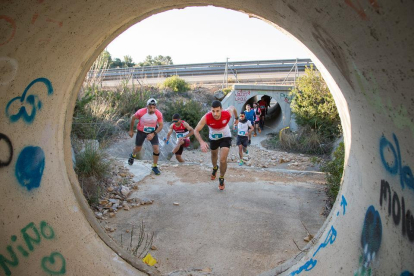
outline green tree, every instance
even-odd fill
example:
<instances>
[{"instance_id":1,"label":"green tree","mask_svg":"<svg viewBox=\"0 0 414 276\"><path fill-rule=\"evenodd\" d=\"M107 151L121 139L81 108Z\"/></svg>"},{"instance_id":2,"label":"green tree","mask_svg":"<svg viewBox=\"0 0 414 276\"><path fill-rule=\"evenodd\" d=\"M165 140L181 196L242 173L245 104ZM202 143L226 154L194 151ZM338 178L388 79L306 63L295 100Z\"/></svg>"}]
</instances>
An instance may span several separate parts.
<instances>
[{"instance_id":1,"label":"green tree","mask_svg":"<svg viewBox=\"0 0 414 276\"><path fill-rule=\"evenodd\" d=\"M172 65L173 63L173 62L170 56L165 56L159 55L153 58L151 55L148 55L144 61L139 63L139 66L148 66L167 65Z\"/></svg>"},{"instance_id":2,"label":"green tree","mask_svg":"<svg viewBox=\"0 0 414 276\"><path fill-rule=\"evenodd\" d=\"M110 65L110 68L120 68L124 67L124 64L119 58L115 58Z\"/></svg>"},{"instance_id":3,"label":"green tree","mask_svg":"<svg viewBox=\"0 0 414 276\"><path fill-rule=\"evenodd\" d=\"M106 63L108 67L110 66L112 62L112 58L110 53L106 50L104 50L101 54L103 63L105 64Z\"/></svg>"},{"instance_id":4,"label":"green tree","mask_svg":"<svg viewBox=\"0 0 414 276\"><path fill-rule=\"evenodd\" d=\"M132 67L136 64L134 63L133 62L132 57L128 55L126 55L123 57L124 61L124 66L127 67Z\"/></svg>"},{"instance_id":5,"label":"green tree","mask_svg":"<svg viewBox=\"0 0 414 276\"><path fill-rule=\"evenodd\" d=\"M291 90L290 94L293 98L291 105L292 112L296 115L296 122L301 126L308 126L315 130L322 135L326 137L333 138L337 136L341 132L339 115L331 93L320 73L311 66L310 68L306 67L305 70L305 75L299 78L297 86Z\"/></svg>"}]
</instances>

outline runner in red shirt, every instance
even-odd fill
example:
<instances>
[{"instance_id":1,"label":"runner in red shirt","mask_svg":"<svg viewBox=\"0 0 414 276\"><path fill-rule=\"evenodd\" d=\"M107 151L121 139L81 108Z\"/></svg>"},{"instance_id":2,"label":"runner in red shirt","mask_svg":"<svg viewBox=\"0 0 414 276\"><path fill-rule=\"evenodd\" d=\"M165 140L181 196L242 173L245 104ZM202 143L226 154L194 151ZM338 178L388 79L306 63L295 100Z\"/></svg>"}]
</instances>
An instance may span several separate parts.
<instances>
[{"instance_id":1,"label":"runner in red shirt","mask_svg":"<svg viewBox=\"0 0 414 276\"><path fill-rule=\"evenodd\" d=\"M209 112L202 117L195 129L194 135L200 143L200 147L203 152L207 152L210 147L211 151L211 158L213 167L213 171L211 177L213 181L216 177L216 173L220 167L219 188L220 190L224 190L225 186L224 181L224 177L227 167L227 158L231 144L231 133L228 125L231 119L233 113L235 117L235 121L234 124L237 125L238 121L238 117L236 109L232 106L229 107L225 110L222 109L221 101L213 101L210 112ZM201 138L200 132L206 124L209 128L209 134L210 146ZM220 166L217 165L219 150L220 152Z\"/></svg>"},{"instance_id":2,"label":"runner in red shirt","mask_svg":"<svg viewBox=\"0 0 414 276\"><path fill-rule=\"evenodd\" d=\"M174 114L172 118L172 123L170 126L169 131L166 138L166 142L168 142L173 131L176 133L177 140L177 144L171 153L175 154L176 158L179 162L184 162L184 159L182 157L183 148L187 147L190 145L190 141L189 137L191 137L194 133L194 129L186 122L182 120L181 119L179 114ZM170 155L169 158L171 157Z\"/></svg>"},{"instance_id":3,"label":"runner in red shirt","mask_svg":"<svg viewBox=\"0 0 414 276\"><path fill-rule=\"evenodd\" d=\"M258 102L259 108L261 112L260 119L260 127L259 132L260 134L260 129L263 130L264 128L265 115L267 114L269 103L265 100L265 96L262 96L260 101Z\"/></svg>"}]
</instances>

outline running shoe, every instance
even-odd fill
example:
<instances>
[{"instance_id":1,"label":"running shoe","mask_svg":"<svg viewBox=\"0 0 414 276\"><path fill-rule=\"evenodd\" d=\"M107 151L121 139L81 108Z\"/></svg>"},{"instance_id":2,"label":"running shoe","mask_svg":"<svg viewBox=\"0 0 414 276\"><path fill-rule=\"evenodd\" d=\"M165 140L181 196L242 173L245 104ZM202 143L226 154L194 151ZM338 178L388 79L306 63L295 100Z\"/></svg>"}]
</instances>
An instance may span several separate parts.
<instances>
[{"instance_id":1,"label":"running shoe","mask_svg":"<svg viewBox=\"0 0 414 276\"><path fill-rule=\"evenodd\" d=\"M132 153L131 153L129 158L128 159L128 163L129 165L133 165L134 161L134 157Z\"/></svg>"},{"instance_id":2,"label":"running shoe","mask_svg":"<svg viewBox=\"0 0 414 276\"><path fill-rule=\"evenodd\" d=\"M254 137L258 136L256 135L258 134L254 134Z\"/></svg>"},{"instance_id":3,"label":"running shoe","mask_svg":"<svg viewBox=\"0 0 414 276\"><path fill-rule=\"evenodd\" d=\"M239 161L239 166L242 166L243 164L244 163L242 159Z\"/></svg>"},{"instance_id":4,"label":"running shoe","mask_svg":"<svg viewBox=\"0 0 414 276\"><path fill-rule=\"evenodd\" d=\"M170 161L170 160L174 154L173 152L169 152L167 156L167 160Z\"/></svg>"},{"instance_id":5,"label":"running shoe","mask_svg":"<svg viewBox=\"0 0 414 276\"><path fill-rule=\"evenodd\" d=\"M158 168L159 167L155 166L151 168L153 169L152 170L155 174L156 175L160 175L161 173Z\"/></svg>"},{"instance_id":6,"label":"running shoe","mask_svg":"<svg viewBox=\"0 0 414 276\"><path fill-rule=\"evenodd\" d=\"M217 171L218 171L219 167L218 165L216 169L213 168L213 170L211 176L211 180L215 180Z\"/></svg>"},{"instance_id":7,"label":"running shoe","mask_svg":"<svg viewBox=\"0 0 414 276\"><path fill-rule=\"evenodd\" d=\"M258 132L261 133L261 129L259 127Z\"/></svg>"},{"instance_id":8,"label":"running shoe","mask_svg":"<svg viewBox=\"0 0 414 276\"><path fill-rule=\"evenodd\" d=\"M225 189L224 178L220 177L219 180L219 187L218 185L219 190L224 190Z\"/></svg>"},{"instance_id":9,"label":"running shoe","mask_svg":"<svg viewBox=\"0 0 414 276\"><path fill-rule=\"evenodd\" d=\"M249 152L246 148L245 154L247 154L248 156Z\"/></svg>"}]
</instances>

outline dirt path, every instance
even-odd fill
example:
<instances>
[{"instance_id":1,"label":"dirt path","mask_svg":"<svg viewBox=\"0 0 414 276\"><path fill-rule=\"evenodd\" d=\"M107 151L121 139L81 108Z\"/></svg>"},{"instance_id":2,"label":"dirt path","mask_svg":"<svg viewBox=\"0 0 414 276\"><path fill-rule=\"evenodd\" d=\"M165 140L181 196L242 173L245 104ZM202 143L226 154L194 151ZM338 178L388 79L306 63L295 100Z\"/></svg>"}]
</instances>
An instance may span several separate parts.
<instances>
[{"instance_id":1,"label":"dirt path","mask_svg":"<svg viewBox=\"0 0 414 276\"><path fill-rule=\"evenodd\" d=\"M237 148L232 146L229 158L229 166L226 176L226 189L222 191L217 190L218 180L212 181L208 178L211 172L210 155L202 153L198 150L184 152L187 164L179 164L175 161L160 162L161 176L150 174L150 161L138 161L130 168L126 163L126 159L120 159L133 174L141 175L138 188L129 198L138 201L153 200L152 204L131 208L127 211L119 209L114 217L102 221L103 226L114 231L107 233L115 240L124 247L129 247L132 225L136 234L143 220L146 233L154 232L153 249L149 251L157 261L156 267L164 274L179 275L257 275L270 269L295 256L299 251L293 240L302 248L307 244L304 240L307 234L302 222L312 234L316 234L325 219L321 214L325 206L324 175L311 171L317 169L311 165L307 156L264 150L255 145L249 148L250 166L237 166ZM132 244L137 245L138 235L134 235ZM178 270L188 270L192 272L170 273Z\"/></svg>"}]
</instances>

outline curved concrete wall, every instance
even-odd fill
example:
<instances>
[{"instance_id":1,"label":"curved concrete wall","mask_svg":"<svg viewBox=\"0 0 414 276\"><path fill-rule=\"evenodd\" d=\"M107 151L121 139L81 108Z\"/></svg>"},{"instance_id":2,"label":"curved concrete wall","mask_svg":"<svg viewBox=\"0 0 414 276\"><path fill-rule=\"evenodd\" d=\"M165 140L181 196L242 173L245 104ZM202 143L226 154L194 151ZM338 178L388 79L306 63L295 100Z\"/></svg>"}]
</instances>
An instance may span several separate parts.
<instances>
[{"instance_id":1,"label":"curved concrete wall","mask_svg":"<svg viewBox=\"0 0 414 276\"><path fill-rule=\"evenodd\" d=\"M212 4L256 15L285 29L308 47L315 56L313 59L333 92L342 120L346 145L346 162L342 188L332 212L320 234L320 238L301 260L284 273L292 275L364 275L369 272L376 275L407 275L414 270L413 254L414 250L414 187L412 169L414 158L414 131L413 64L414 56L413 37L414 3L409 1L349 0L298 1L274 0L221 0L199 1L171 0L157 1L143 0L91 1L35 0L25 1L7 0L0 3L0 157L1 224L0 275L143 275L134 266L153 274L158 273L120 253L133 267L117 256L110 247L117 249L102 232L91 215L81 194L72 168L69 136L75 98L85 74L96 57L110 41L133 24L155 13L177 7Z\"/></svg>"}]
</instances>

